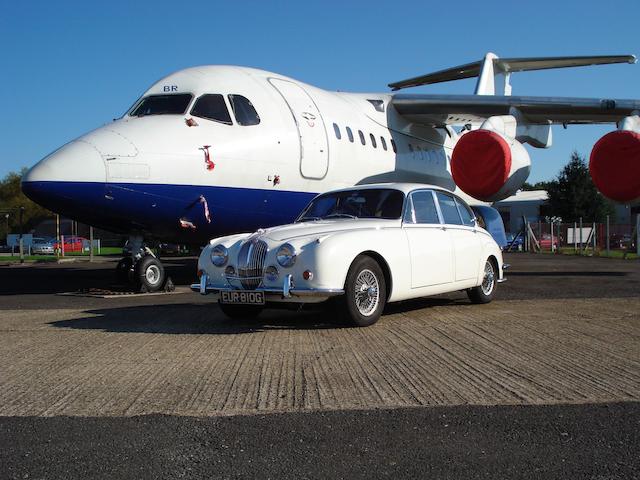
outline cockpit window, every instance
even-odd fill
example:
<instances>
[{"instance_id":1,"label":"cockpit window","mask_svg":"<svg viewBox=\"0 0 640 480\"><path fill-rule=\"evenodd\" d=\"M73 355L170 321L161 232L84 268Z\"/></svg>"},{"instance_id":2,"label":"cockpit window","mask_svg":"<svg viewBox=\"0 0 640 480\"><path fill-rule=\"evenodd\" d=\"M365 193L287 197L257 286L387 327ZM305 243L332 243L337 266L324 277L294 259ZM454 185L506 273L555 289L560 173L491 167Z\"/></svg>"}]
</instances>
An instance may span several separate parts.
<instances>
[{"instance_id":1,"label":"cockpit window","mask_svg":"<svg viewBox=\"0 0 640 480\"><path fill-rule=\"evenodd\" d=\"M191 111L191 115L198 117L207 119L226 124L231 125L232 123L231 117L224 100L223 94L205 94L197 99L194 106Z\"/></svg>"},{"instance_id":2,"label":"cockpit window","mask_svg":"<svg viewBox=\"0 0 640 480\"><path fill-rule=\"evenodd\" d=\"M256 125L260 123L260 118L253 105L246 97L239 95L228 95L236 120L239 125L246 126Z\"/></svg>"},{"instance_id":3,"label":"cockpit window","mask_svg":"<svg viewBox=\"0 0 640 480\"><path fill-rule=\"evenodd\" d=\"M140 117L150 115L155 115L174 114L179 115L184 114L192 98L192 94L178 94L164 95L150 95L142 99L138 105L133 109L130 115Z\"/></svg>"}]
</instances>

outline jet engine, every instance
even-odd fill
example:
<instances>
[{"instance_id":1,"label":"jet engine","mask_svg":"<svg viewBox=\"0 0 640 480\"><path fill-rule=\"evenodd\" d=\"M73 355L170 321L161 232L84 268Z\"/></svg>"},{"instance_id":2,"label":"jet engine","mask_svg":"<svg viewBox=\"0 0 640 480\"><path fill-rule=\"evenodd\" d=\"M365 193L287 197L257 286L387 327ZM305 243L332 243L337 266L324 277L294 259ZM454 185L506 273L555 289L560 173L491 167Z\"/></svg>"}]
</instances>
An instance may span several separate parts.
<instances>
[{"instance_id":1,"label":"jet engine","mask_svg":"<svg viewBox=\"0 0 640 480\"><path fill-rule=\"evenodd\" d=\"M622 203L633 203L640 200L640 133L629 130L618 130L609 133L602 137L594 146L590 156L589 167L591 176L595 185L602 194L611 200Z\"/></svg>"},{"instance_id":2,"label":"jet engine","mask_svg":"<svg viewBox=\"0 0 640 480\"><path fill-rule=\"evenodd\" d=\"M498 132L481 128L463 134L455 145L451 159L451 171L454 181L459 188L469 195L479 200L491 202L506 198L514 194L528 178L531 164L528 153L520 142Z\"/></svg>"}]
</instances>

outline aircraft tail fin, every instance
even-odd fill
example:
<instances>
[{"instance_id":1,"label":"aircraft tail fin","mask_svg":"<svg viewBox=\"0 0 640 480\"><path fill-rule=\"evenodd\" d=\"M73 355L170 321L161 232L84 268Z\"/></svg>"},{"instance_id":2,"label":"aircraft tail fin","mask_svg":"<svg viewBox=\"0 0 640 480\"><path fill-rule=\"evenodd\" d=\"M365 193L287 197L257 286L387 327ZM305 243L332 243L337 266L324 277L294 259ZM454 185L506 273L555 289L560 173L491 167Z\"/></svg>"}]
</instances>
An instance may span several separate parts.
<instances>
[{"instance_id":1,"label":"aircraft tail fin","mask_svg":"<svg viewBox=\"0 0 640 480\"><path fill-rule=\"evenodd\" d=\"M489 51L482 60L454 67L401 81L390 83L389 87L394 90L468 78L478 77L475 91L476 95L511 95L510 74L515 72L609 64L622 63L636 64L636 57L632 55L602 56L551 57L501 58Z\"/></svg>"}]
</instances>

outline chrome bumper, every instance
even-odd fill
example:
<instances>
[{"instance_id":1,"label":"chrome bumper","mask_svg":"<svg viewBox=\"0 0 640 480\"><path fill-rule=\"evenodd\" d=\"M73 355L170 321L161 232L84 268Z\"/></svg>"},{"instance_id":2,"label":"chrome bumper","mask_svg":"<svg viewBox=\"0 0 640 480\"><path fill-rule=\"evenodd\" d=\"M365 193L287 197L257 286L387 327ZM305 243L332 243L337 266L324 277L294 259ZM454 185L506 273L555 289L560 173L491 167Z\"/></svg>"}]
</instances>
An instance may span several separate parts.
<instances>
[{"instance_id":1,"label":"chrome bumper","mask_svg":"<svg viewBox=\"0 0 640 480\"><path fill-rule=\"evenodd\" d=\"M503 283L507 281L507 279L504 275L504 272L502 278L498 279L497 282L498 283ZM502 267L503 272L509 268L510 266L510 264L503 264Z\"/></svg>"},{"instance_id":2,"label":"chrome bumper","mask_svg":"<svg viewBox=\"0 0 640 480\"><path fill-rule=\"evenodd\" d=\"M291 275L286 275L284 279L282 288L262 287L257 287L251 291L263 291L268 298L270 296L282 299L290 299L294 297L328 298L345 294L343 289L324 289L302 288L295 288ZM241 290L230 285L226 286L213 286L208 284L208 276L204 274L200 277L200 282L191 285L191 290L202 295L212 294L216 294L223 290Z\"/></svg>"}]
</instances>

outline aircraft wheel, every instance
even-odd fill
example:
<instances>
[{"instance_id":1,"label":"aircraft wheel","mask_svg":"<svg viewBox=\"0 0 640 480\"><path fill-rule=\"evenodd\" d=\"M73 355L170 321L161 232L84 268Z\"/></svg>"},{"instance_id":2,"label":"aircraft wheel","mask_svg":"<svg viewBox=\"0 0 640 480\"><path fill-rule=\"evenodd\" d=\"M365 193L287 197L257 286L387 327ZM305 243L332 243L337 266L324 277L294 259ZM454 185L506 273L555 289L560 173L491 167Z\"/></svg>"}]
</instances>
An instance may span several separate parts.
<instances>
[{"instance_id":1,"label":"aircraft wheel","mask_svg":"<svg viewBox=\"0 0 640 480\"><path fill-rule=\"evenodd\" d=\"M153 292L158 291L163 288L166 280L166 276L164 268L161 261L151 255L147 255L137 262L135 270L135 277L136 283L140 290L146 292Z\"/></svg>"},{"instance_id":2,"label":"aircraft wheel","mask_svg":"<svg viewBox=\"0 0 640 480\"><path fill-rule=\"evenodd\" d=\"M133 263L131 257L123 257L118 263L115 270L116 276L116 281L119 283L124 284L128 283L130 279L129 275L131 271Z\"/></svg>"}]
</instances>

